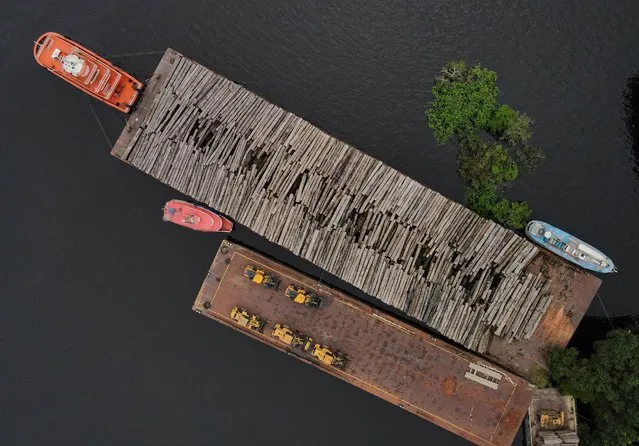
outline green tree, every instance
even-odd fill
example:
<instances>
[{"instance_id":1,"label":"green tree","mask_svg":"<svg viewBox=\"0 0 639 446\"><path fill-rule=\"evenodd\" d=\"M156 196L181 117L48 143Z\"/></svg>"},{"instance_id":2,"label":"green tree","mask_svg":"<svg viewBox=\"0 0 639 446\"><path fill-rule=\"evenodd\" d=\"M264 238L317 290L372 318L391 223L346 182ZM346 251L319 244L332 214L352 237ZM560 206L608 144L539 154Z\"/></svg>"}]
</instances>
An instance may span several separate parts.
<instances>
[{"instance_id":1,"label":"green tree","mask_svg":"<svg viewBox=\"0 0 639 446\"><path fill-rule=\"evenodd\" d=\"M513 181L517 177L518 171L517 165L509 156L508 152L500 145L489 145L480 143L474 146L470 146L465 149L459 150L458 155L458 170L461 177L468 182L472 184L488 184L499 185Z\"/></svg>"},{"instance_id":2,"label":"green tree","mask_svg":"<svg viewBox=\"0 0 639 446\"><path fill-rule=\"evenodd\" d=\"M509 227L517 229L523 229L530 219L532 212L527 203L522 201L514 201L510 202L503 197L496 205L493 211L493 219Z\"/></svg>"},{"instance_id":3,"label":"green tree","mask_svg":"<svg viewBox=\"0 0 639 446\"><path fill-rule=\"evenodd\" d=\"M478 184L474 186L468 187L465 191L465 196L468 206L484 218L492 218L492 211L498 201L497 191L495 185Z\"/></svg>"},{"instance_id":4,"label":"green tree","mask_svg":"<svg viewBox=\"0 0 639 446\"><path fill-rule=\"evenodd\" d=\"M517 112L507 105L499 105L493 112L486 126L486 130L492 134L498 137L504 133L509 124L512 120L516 119L516 114Z\"/></svg>"},{"instance_id":5,"label":"green tree","mask_svg":"<svg viewBox=\"0 0 639 446\"><path fill-rule=\"evenodd\" d=\"M510 151L512 159L517 165L520 172L529 172L535 169L539 163L540 163L546 158L543 150L537 147L525 146L521 148L513 149Z\"/></svg>"},{"instance_id":6,"label":"green tree","mask_svg":"<svg viewBox=\"0 0 639 446\"><path fill-rule=\"evenodd\" d=\"M624 446L639 441L639 334L626 330L613 330L607 334L606 339L594 343L592 355L588 358L579 357L579 352L573 348L564 350L556 349L549 352L547 359L551 378L561 391L572 395L579 401L585 404L594 423L584 430L582 442L585 446Z\"/></svg>"},{"instance_id":7,"label":"green tree","mask_svg":"<svg viewBox=\"0 0 639 446\"><path fill-rule=\"evenodd\" d=\"M436 140L442 144L454 139L458 146L457 166L459 174L468 186L465 193L468 206L481 215L516 229L522 229L532 213L525 202L511 202L503 197L503 190L522 172L531 171L544 158L542 150L526 145L532 135L533 120L527 115L519 112L506 105L497 105L496 73L480 66L469 67L464 61L451 61L440 70L432 89L433 99L426 112L428 126L432 129ZM489 143L483 139L487 136L492 137Z\"/></svg>"},{"instance_id":8,"label":"green tree","mask_svg":"<svg viewBox=\"0 0 639 446\"><path fill-rule=\"evenodd\" d=\"M499 138L504 141L512 145L523 144L527 142L532 136L531 126L533 122L532 118L524 113L515 112L516 114L514 119L510 120L508 124Z\"/></svg>"},{"instance_id":9,"label":"green tree","mask_svg":"<svg viewBox=\"0 0 639 446\"><path fill-rule=\"evenodd\" d=\"M467 188L465 194L467 202L470 208L485 218L489 218L501 224L517 229L522 229L530 219L531 211L526 202L510 202L499 194L496 185L483 183Z\"/></svg>"},{"instance_id":10,"label":"green tree","mask_svg":"<svg viewBox=\"0 0 639 446\"><path fill-rule=\"evenodd\" d=\"M433 131L436 140L442 144L449 140L454 134L463 135L474 132L476 129L485 127L495 108L498 90L496 86L496 72L478 66L468 67L464 61L452 61L443 67L432 88L433 100L426 114L428 125Z\"/></svg>"},{"instance_id":11,"label":"green tree","mask_svg":"<svg viewBox=\"0 0 639 446\"><path fill-rule=\"evenodd\" d=\"M532 134L531 127L534 121L527 114L515 111L507 105L501 105L495 109L486 124L485 130L495 137L513 146L524 144L531 138Z\"/></svg>"}]
</instances>

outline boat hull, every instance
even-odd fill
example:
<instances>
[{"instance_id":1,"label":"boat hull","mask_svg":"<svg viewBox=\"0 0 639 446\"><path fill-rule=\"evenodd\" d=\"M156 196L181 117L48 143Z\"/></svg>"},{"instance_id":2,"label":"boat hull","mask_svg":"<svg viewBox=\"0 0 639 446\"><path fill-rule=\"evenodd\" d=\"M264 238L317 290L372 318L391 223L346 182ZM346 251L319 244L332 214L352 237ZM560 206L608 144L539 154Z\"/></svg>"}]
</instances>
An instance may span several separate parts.
<instances>
[{"instance_id":1,"label":"boat hull","mask_svg":"<svg viewBox=\"0 0 639 446\"><path fill-rule=\"evenodd\" d=\"M37 63L52 73L93 97L125 113L129 113L137 100L144 84L96 54L60 34L49 32L39 37L35 42L33 53Z\"/></svg>"},{"instance_id":2,"label":"boat hull","mask_svg":"<svg viewBox=\"0 0 639 446\"><path fill-rule=\"evenodd\" d=\"M609 273L617 271L615 266L611 259L595 248L570 234L543 221L534 220L529 222L526 228L526 233L529 238L536 243L568 261L585 269L596 272L603 273Z\"/></svg>"},{"instance_id":3,"label":"boat hull","mask_svg":"<svg viewBox=\"0 0 639 446\"><path fill-rule=\"evenodd\" d=\"M211 210L205 208L182 200L170 200L165 205L163 209L163 221L170 222L196 231L205 232L220 232L227 233L232 231L233 224L230 220L217 214Z\"/></svg>"}]
</instances>

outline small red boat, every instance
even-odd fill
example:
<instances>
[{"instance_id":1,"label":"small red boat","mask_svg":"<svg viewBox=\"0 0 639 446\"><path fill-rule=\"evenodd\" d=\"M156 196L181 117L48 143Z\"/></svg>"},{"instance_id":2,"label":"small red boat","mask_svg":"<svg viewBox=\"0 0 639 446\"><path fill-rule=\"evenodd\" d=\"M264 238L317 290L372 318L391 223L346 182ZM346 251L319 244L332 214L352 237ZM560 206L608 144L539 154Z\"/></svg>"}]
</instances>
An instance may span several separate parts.
<instances>
[{"instance_id":1,"label":"small red boat","mask_svg":"<svg viewBox=\"0 0 639 446\"><path fill-rule=\"evenodd\" d=\"M33 50L34 57L39 64L57 76L97 99L125 113L129 113L131 108L138 98L144 84L135 78L84 47L57 33L49 32L39 37L36 41Z\"/></svg>"},{"instance_id":2,"label":"small red boat","mask_svg":"<svg viewBox=\"0 0 639 446\"><path fill-rule=\"evenodd\" d=\"M211 210L182 200L170 200L165 205L163 209L163 221L170 222L198 231L207 232L231 232L233 225L231 221L217 214Z\"/></svg>"}]
</instances>

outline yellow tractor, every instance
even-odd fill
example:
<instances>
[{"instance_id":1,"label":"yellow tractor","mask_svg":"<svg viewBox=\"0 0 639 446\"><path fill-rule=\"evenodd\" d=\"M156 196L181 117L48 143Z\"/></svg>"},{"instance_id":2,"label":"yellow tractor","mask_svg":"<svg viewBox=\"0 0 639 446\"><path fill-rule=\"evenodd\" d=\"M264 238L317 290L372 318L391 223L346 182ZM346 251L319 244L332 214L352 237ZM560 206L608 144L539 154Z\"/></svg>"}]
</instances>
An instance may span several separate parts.
<instances>
[{"instance_id":1,"label":"yellow tractor","mask_svg":"<svg viewBox=\"0 0 639 446\"><path fill-rule=\"evenodd\" d=\"M321 362L326 365L342 369L344 369L346 362L346 356L337 350L334 354L327 346L323 346L319 344L315 344L311 353L313 357L317 358Z\"/></svg>"},{"instance_id":2,"label":"yellow tractor","mask_svg":"<svg viewBox=\"0 0 639 446\"><path fill-rule=\"evenodd\" d=\"M237 324L248 329L256 331L261 332L265 324L265 323L259 316L250 314L246 309L240 308L234 306L231 311L230 316Z\"/></svg>"},{"instance_id":3,"label":"yellow tractor","mask_svg":"<svg viewBox=\"0 0 639 446\"><path fill-rule=\"evenodd\" d=\"M318 295L313 292L305 290L304 288L296 286L292 284L286 288L285 295L294 302L299 304L303 304L315 308L319 308L322 303L322 299Z\"/></svg>"},{"instance_id":4,"label":"yellow tractor","mask_svg":"<svg viewBox=\"0 0 639 446\"><path fill-rule=\"evenodd\" d=\"M288 345L292 347L301 347L304 351L308 351L312 344L312 338L309 337L300 332L292 330L291 328L285 325L280 324L276 324L272 331L272 335L278 339L283 343Z\"/></svg>"},{"instance_id":5,"label":"yellow tractor","mask_svg":"<svg viewBox=\"0 0 639 446\"><path fill-rule=\"evenodd\" d=\"M540 425L542 429L550 429L554 430L563 426L565 421L564 411L548 410L539 410L540 421Z\"/></svg>"},{"instance_id":6,"label":"yellow tractor","mask_svg":"<svg viewBox=\"0 0 639 446\"><path fill-rule=\"evenodd\" d=\"M252 265L247 265L244 271L244 276L246 277L254 283L265 286L265 287L277 289L279 285L280 281L278 277L272 273L268 273L263 270L256 267Z\"/></svg>"}]
</instances>

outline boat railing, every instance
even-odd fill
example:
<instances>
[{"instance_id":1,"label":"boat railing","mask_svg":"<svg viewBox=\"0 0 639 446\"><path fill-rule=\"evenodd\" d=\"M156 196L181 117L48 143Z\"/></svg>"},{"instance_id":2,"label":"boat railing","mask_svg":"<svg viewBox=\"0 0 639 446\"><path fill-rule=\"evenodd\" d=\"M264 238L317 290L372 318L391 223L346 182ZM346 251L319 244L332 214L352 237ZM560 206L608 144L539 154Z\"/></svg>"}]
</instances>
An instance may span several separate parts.
<instances>
[{"instance_id":1,"label":"boat railing","mask_svg":"<svg viewBox=\"0 0 639 446\"><path fill-rule=\"evenodd\" d=\"M91 62L91 69L84 82L84 84L88 86L89 85L93 83L99 74L99 70L97 65L95 63Z\"/></svg>"},{"instance_id":2,"label":"boat railing","mask_svg":"<svg viewBox=\"0 0 639 446\"><path fill-rule=\"evenodd\" d=\"M118 84L122 76L120 73L116 72L116 76L114 80L110 83L110 87L105 91L104 92L105 97L109 98Z\"/></svg>"},{"instance_id":3,"label":"boat railing","mask_svg":"<svg viewBox=\"0 0 639 446\"><path fill-rule=\"evenodd\" d=\"M103 89L107 82L110 77L110 70L108 67L104 67L104 72L98 84L94 89L95 93L100 93Z\"/></svg>"},{"instance_id":4,"label":"boat railing","mask_svg":"<svg viewBox=\"0 0 639 446\"><path fill-rule=\"evenodd\" d=\"M49 47L52 41L53 40L49 37L51 36L46 36L44 40L42 42L38 41L34 42L34 55L35 59L39 61L39 59L44 49Z\"/></svg>"}]
</instances>

